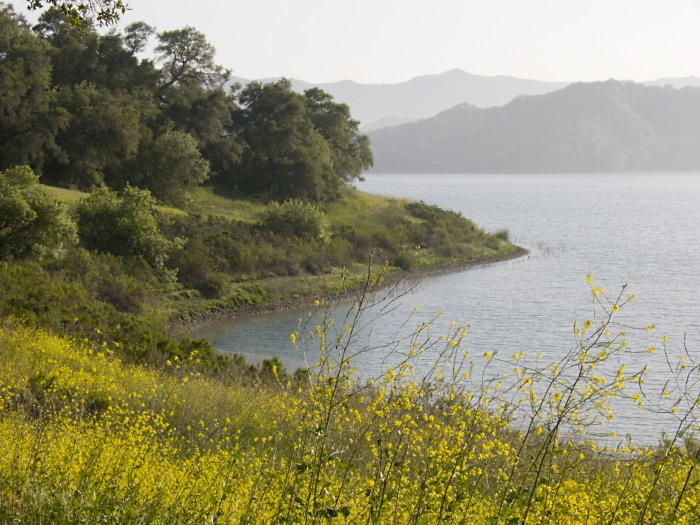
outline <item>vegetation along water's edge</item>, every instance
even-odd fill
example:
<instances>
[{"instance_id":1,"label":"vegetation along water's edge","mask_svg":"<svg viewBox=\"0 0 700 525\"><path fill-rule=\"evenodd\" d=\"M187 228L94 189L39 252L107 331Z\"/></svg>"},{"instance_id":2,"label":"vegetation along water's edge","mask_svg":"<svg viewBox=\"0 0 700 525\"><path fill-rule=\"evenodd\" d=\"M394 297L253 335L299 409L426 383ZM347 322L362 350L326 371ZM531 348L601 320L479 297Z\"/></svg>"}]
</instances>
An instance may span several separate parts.
<instances>
[{"instance_id":1,"label":"vegetation along water's edge","mask_svg":"<svg viewBox=\"0 0 700 525\"><path fill-rule=\"evenodd\" d=\"M221 320L245 317L263 313L303 307L312 306L319 300L335 300L353 296L356 291L339 287L334 291L319 289L316 293L290 298L281 298L262 304L227 307L217 307L202 311L188 311L180 313L171 319L170 326L174 333L185 333L187 330ZM432 277L449 273L464 271L482 266L504 262L521 258L527 256L530 252L525 248L513 245L513 250L507 253L476 259L470 259L433 264L407 270L396 269L382 276L381 287L391 286L400 281L410 284ZM342 280L339 275L338 284Z\"/></svg>"}]
</instances>

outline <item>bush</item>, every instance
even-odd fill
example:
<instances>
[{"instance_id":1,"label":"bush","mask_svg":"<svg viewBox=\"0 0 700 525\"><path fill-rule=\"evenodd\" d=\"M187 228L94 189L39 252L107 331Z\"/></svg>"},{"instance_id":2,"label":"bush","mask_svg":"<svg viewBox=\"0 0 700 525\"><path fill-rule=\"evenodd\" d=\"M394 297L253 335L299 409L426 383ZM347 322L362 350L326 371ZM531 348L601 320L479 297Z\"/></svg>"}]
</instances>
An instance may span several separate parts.
<instances>
[{"instance_id":1,"label":"bush","mask_svg":"<svg viewBox=\"0 0 700 525\"><path fill-rule=\"evenodd\" d=\"M322 210L313 204L309 204L297 199L293 199L282 203L272 202L261 216L261 223L264 228L276 234L288 237L296 237L306 239L326 239L330 226L327 216Z\"/></svg>"},{"instance_id":2,"label":"bush","mask_svg":"<svg viewBox=\"0 0 700 525\"><path fill-rule=\"evenodd\" d=\"M503 241L508 242L510 241L510 237L509 230L505 229L500 229L502 230L499 230L493 234L494 236L495 237Z\"/></svg>"},{"instance_id":3,"label":"bush","mask_svg":"<svg viewBox=\"0 0 700 525\"><path fill-rule=\"evenodd\" d=\"M120 195L104 187L96 189L88 198L81 200L77 209L78 226L80 239L85 248L102 253L109 253L119 256L141 256L153 267L161 269L168 257L169 251L178 244L168 240L161 233L158 226L162 219L155 208L155 200L148 191L127 186Z\"/></svg>"},{"instance_id":4,"label":"bush","mask_svg":"<svg viewBox=\"0 0 700 525\"><path fill-rule=\"evenodd\" d=\"M23 258L32 255L41 256L54 254L66 245L76 240L76 225L67 212L65 206L39 185L39 178L27 165L0 172L0 259Z\"/></svg>"},{"instance_id":5,"label":"bush","mask_svg":"<svg viewBox=\"0 0 700 525\"><path fill-rule=\"evenodd\" d=\"M148 188L156 197L164 202L175 205L183 205L189 201L190 191L208 179L209 175L209 162L201 156L196 139L186 132L168 130L153 141L141 161L139 167L143 177L139 184Z\"/></svg>"}]
</instances>

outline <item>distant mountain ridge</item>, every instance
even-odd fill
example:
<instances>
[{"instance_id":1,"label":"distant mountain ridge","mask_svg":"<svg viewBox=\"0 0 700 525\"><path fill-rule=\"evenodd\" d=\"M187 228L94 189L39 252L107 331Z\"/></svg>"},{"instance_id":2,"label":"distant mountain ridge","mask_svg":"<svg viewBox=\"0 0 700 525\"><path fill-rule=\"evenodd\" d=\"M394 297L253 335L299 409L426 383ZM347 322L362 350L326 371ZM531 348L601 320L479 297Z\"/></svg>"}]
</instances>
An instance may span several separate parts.
<instances>
[{"instance_id":1,"label":"distant mountain ridge","mask_svg":"<svg viewBox=\"0 0 700 525\"><path fill-rule=\"evenodd\" d=\"M680 89L684 87L700 87L700 77L690 76L692 77L682 77L660 78L656 80L644 82L644 84L652 86L661 86L659 87L671 86Z\"/></svg>"},{"instance_id":2,"label":"distant mountain ridge","mask_svg":"<svg viewBox=\"0 0 700 525\"><path fill-rule=\"evenodd\" d=\"M314 84L303 80L291 79L294 89L300 92L311 87L319 87L334 96L337 101L349 104L353 117L360 121L362 130L367 132L384 127L401 124L433 116L440 112L463 103L485 108L505 105L518 96L544 94L564 88L572 82L549 82L517 78L510 76L479 76L456 68L442 73L419 76L407 81L394 84L362 84L350 80ZM700 78L695 77L665 78L645 82L649 85L681 87L688 86L700 86ZM251 80L234 77L233 81L247 84ZM277 79L259 79L264 82Z\"/></svg>"},{"instance_id":3,"label":"distant mountain ridge","mask_svg":"<svg viewBox=\"0 0 700 525\"><path fill-rule=\"evenodd\" d=\"M700 88L688 87L681 89L610 80L602 82L572 84L557 91L537 96L520 96L504 106L486 109L465 103L418 122L381 129L370 133L375 161L375 172L433 173L498 172L508 173L529 172L603 172L607 171L700 170Z\"/></svg>"},{"instance_id":4,"label":"distant mountain ridge","mask_svg":"<svg viewBox=\"0 0 700 525\"><path fill-rule=\"evenodd\" d=\"M565 82L548 82L504 76L486 77L468 73L458 68L439 74L419 76L408 81L394 84L362 84L349 80L330 83L313 84L302 80L291 79L294 89L300 92L311 87L319 87L334 96L335 100L350 105L352 116L361 122L363 129L372 129L378 127L375 123L385 120L391 124L398 122L429 117L464 102L483 107L501 106L509 102L518 95L533 95L555 91L569 84ZM238 78L233 80L246 84L249 80ZM275 79L260 79L266 81Z\"/></svg>"}]
</instances>

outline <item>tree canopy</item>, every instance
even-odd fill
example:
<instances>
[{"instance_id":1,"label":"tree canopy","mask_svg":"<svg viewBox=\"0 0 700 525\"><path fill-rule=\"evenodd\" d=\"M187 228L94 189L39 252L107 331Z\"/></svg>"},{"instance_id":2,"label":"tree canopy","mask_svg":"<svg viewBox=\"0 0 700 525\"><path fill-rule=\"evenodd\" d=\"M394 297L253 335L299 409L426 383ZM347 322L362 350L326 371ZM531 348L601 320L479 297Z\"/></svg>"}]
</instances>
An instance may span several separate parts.
<instances>
[{"instance_id":1,"label":"tree canopy","mask_svg":"<svg viewBox=\"0 0 700 525\"><path fill-rule=\"evenodd\" d=\"M115 24L126 11L129 5L120 0L82 0L75 2L68 0L27 0L28 9L32 10L41 9L48 6L53 6L59 9L74 26L86 26L95 21L100 25L110 25Z\"/></svg>"},{"instance_id":2,"label":"tree canopy","mask_svg":"<svg viewBox=\"0 0 700 525\"><path fill-rule=\"evenodd\" d=\"M287 79L269 83L253 82L244 87L229 85L230 71L215 62L215 49L202 33L192 27L158 32L143 21L100 35L89 22L77 28L71 16L54 1L35 4L47 7L33 28L7 4L0 4L0 170L28 164L44 183L87 191L103 185L118 192L128 185L148 189L158 201L182 206L196 187L210 180L216 187L280 202L295 198L308 202L327 202L338 198L343 186L358 178L373 163L368 138L359 132L359 123L351 117L348 106L334 101L330 95L317 88L298 94ZM139 56L154 37L156 46L152 60ZM118 5L112 1L94 5L114 8Z\"/></svg>"},{"instance_id":3,"label":"tree canopy","mask_svg":"<svg viewBox=\"0 0 700 525\"><path fill-rule=\"evenodd\" d=\"M222 87L230 77L230 71L214 63L215 48L206 39L205 35L190 26L181 29L159 33L157 37L159 43L155 50L162 67L163 78L159 89L164 90L175 84L196 85L203 85L207 87Z\"/></svg>"},{"instance_id":4,"label":"tree canopy","mask_svg":"<svg viewBox=\"0 0 700 525\"><path fill-rule=\"evenodd\" d=\"M241 108L234 117L244 148L237 176L238 185L245 190L254 193L265 194L268 198L279 201L296 198L313 202L331 201L338 197L340 187L359 177L363 170L371 166L373 161L368 139L358 131L359 123L351 118L348 106L334 102L330 95L317 88L307 90L304 95L293 91L289 80L283 79L272 83L251 82L237 95Z\"/></svg>"}]
</instances>

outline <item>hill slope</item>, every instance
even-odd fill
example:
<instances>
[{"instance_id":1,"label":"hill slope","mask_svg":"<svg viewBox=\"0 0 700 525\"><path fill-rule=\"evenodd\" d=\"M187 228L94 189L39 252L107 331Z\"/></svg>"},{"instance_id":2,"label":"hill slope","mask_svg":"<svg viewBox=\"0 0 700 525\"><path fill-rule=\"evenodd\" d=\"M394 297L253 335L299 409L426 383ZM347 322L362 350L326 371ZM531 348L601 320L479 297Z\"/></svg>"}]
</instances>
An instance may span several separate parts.
<instances>
[{"instance_id":1,"label":"hill slope","mask_svg":"<svg viewBox=\"0 0 700 525\"><path fill-rule=\"evenodd\" d=\"M577 83L545 95L519 97L503 107L484 109L462 104L428 119L376 131L370 134L375 157L375 172L453 173L472 172L583 172L677 170L700 170L700 89L688 87L680 90L612 80L607 82Z\"/></svg>"}]
</instances>

